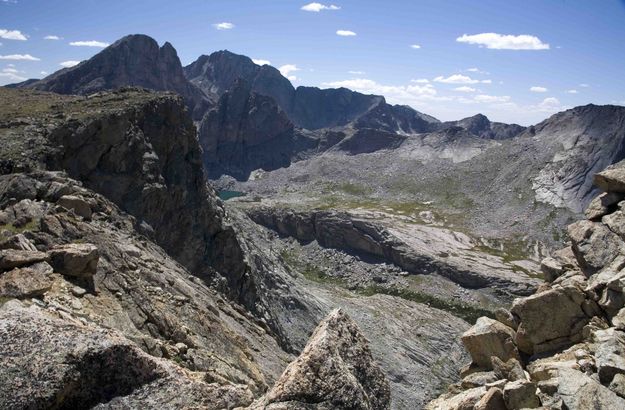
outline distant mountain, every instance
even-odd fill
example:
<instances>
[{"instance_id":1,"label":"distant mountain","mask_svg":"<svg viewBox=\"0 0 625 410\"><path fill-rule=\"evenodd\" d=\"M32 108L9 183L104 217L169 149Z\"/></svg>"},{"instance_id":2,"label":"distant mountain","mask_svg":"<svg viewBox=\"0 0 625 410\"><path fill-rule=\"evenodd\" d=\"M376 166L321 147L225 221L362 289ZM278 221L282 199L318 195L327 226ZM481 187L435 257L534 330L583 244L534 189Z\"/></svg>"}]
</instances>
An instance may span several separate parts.
<instances>
[{"instance_id":1,"label":"distant mountain","mask_svg":"<svg viewBox=\"0 0 625 410\"><path fill-rule=\"evenodd\" d=\"M268 65L258 66L249 58L226 51L218 51L208 56L204 55L184 69L187 78L205 92L219 95L231 88L236 80L241 78L250 84L253 91L273 98L296 126L313 130L331 127L343 126L353 123L358 127L371 127L382 126L385 131L400 132L422 132L430 130L438 120L405 106L389 106L383 96L366 95L343 88L335 89L321 89L314 87L299 87L295 89L288 80L276 69Z\"/></svg>"},{"instance_id":2,"label":"distant mountain","mask_svg":"<svg viewBox=\"0 0 625 410\"><path fill-rule=\"evenodd\" d=\"M185 100L194 118L200 118L209 105L209 100L203 92L188 81L184 75L181 63L173 46L167 42L160 48L154 39L145 35L129 35L119 40L91 58L74 67L63 69L39 81L22 83L22 87L54 92L61 94L80 94L85 95L126 86L137 86L162 91L172 91L181 95Z\"/></svg>"},{"instance_id":3,"label":"distant mountain","mask_svg":"<svg viewBox=\"0 0 625 410\"><path fill-rule=\"evenodd\" d=\"M481 114L477 114L477 115L456 121L446 122L442 125L443 128L454 127L459 127L463 128L479 138L499 140L515 137L525 130L525 127L515 124L508 124L495 122L491 122L487 117Z\"/></svg>"}]
</instances>

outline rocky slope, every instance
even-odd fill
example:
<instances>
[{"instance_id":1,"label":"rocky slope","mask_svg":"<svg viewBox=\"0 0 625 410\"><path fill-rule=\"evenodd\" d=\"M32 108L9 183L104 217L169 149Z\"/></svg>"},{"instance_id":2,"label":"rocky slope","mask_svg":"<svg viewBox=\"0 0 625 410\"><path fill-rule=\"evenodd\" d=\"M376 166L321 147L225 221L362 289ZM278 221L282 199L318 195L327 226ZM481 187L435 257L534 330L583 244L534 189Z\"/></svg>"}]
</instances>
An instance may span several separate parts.
<instances>
[{"instance_id":1,"label":"rocky slope","mask_svg":"<svg viewBox=\"0 0 625 410\"><path fill-rule=\"evenodd\" d=\"M587 218L569 226L570 247L543 261L542 266L548 282L533 295L515 300L510 311L500 310L496 320L482 318L462 336L462 340L472 359L472 363L461 371L462 383L450 387L450 392L426 406L431 409L490 408L514 409L529 408L572 409L612 409L625 407L625 288L623 279L625 272L625 213L625 164L621 163L597 175L594 182L606 192L595 198L586 211Z\"/></svg>"}]
</instances>

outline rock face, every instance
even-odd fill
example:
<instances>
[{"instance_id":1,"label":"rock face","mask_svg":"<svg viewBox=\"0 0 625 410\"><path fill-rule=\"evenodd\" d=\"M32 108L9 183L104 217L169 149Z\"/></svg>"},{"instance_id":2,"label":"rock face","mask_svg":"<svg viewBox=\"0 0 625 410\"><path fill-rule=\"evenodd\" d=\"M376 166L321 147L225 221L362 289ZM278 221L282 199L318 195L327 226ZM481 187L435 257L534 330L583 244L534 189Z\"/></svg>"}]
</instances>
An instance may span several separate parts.
<instances>
[{"instance_id":1,"label":"rock face","mask_svg":"<svg viewBox=\"0 0 625 410\"><path fill-rule=\"evenodd\" d=\"M539 283L525 274L513 271L493 258L472 251L473 246L469 238L459 233L444 229L414 226L408 231L395 227L385 227L372 220L346 213L327 211L298 212L293 210L281 208L252 207L246 210L252 220L281 234L306 242L315 240L322 246L375 257L389 262L412 274L422 274L437 273L463 286L473 289L489 287L498 289L502 292L515 295L527 295L532 293ZM470 259L471 263L467 264L464 257ZM450 256L453 252L458 256Z\"/></svg>"},{"instance_id":2,"label":"rock face","mask_svg":"<svg viewBox=\"0 0 625 410\"><path fill-rule=\"evenodd\" d=\"M523 135L545 145L545 151L549 146L557 148L549 164L541 170L535 181L539 199L549 201L558 206L566 206L580 213L599 192L593 185L593 176L607 167L625 158L625 108L617 106L597 106L591 105L578 107L559 113L525 131ZM600 176L596 176L597 186L606 189L607 185L602 186L604 179ZM622 192L617 189L609 188L614 192Z\"/></svg>"},{"instance_id":3,"label":"rock face","mask_svg":"<svg viewBox=\"0 0 625 410\"><path fill-rule=\"evenodd\" d=\"M275 385L258 404L258 408L268 409L299 408L322 409L338 408L383 409L390 409L390 390L388 382L379 368L374 362L366 340L356 325L345 313L337 309L331 313L320 323L299 357L289 365Z\"/></svg>"},{"instance_id":4,"label":"rock face","mask_svg":"<svg viewBox=\"0 0 625 410\"><path fill-rule=\"evenodd\" d=\"M274 99L251 91L251 86L243 80L237 80L233 86L221 96L217 105L204 116L199 129L199 138L203 151L203 159L209 178L217 178L225 174L244 180L248 178L251 171L261 168L267 170L288 166L294 154L305 147L296 147L294 127L286 115L277 105Z\"/></svg>"},{"instance_id":5,"label":"rock face","mask_svg":"<svg viewBox=\"0 0 625 410\"><path fill-rule=\"evenodd\" d=\"M27 85L28 88L65 94L79 94L86 95L101 91L114 89L125 86L138 86L160 91L172 91L182 95L194 116L200 119L210 100L197 88L186 80L181 64L176 51L170 43L166 43L160 48L154 39L144 35L129 35L119 40L90 59L74 67L62 70L51 75L42 80Z\"/></svg>"},{"instance_id":6,"label":"rock face","mask_svg":"<svg viewBox=\"0 0 625 410\"><path fill-rule=\"evenodd\" d=\"M573 265L566 252L558 252L543 265L550 266L549 284L541 286L536 294L515 300L510 313L517 324L516 333L503 322L495 326L490 319L482 318L462 338L472 357L472 364L464 373L464 382L428 405L431 409L466 408L475 402L496 401L502 394L484 390L479 391L469 382L475 372L495 367L495 374L503 379L497 387L503 395L504 408L499 400L497 405L508 410L526 408L581 409L602 409L625 408L622 381L625 374L625 336L620 315L625 304L625 262L624 239L612 232L608 225L616 216L625 202L621 201L618 207L606 206L601 211L604 215L600 222L580 221L570 227L572 250L579 263ZM620 194L619 185L625 183L624 164L619 164L598 175L595 180L610 179L610 183L600 185L616 191L608 191L607 195ZM520 365L511 362L504 364L501 356L510 355L509 350L502 354L503 340L512 342L510 348L521 352ZM498 315L506 324L510 322L508 315ZM591 217L597 221L594 205Z\"/></svg>"}]
</instances>

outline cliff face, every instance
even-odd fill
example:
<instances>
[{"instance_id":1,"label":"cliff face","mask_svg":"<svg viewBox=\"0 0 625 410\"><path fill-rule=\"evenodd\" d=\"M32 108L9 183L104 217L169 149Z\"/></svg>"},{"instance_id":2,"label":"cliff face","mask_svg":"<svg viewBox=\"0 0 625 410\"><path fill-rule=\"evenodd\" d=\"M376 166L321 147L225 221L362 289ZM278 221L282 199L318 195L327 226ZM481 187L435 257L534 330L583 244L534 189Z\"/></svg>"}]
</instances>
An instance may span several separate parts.
<instances>
[{"instance_id":1,"label":"cliff face","mask_svg":"<svg viewBox=\"0 0 625 410\"><path fill-rule=\"evenodd\" d=\"M224 173L239 179L246 180L251 171L261 168L271 170L289 165L294 149L294 126L272 98L252 92L249 84L241 80L221 96L217 105L204 116L199 129L199 140L203 150L203 158L209 178L218 178Z\"/></svg>"},{"instance_id":2,"label":"cliff face","mask_svg":"<svg viewBox=\"0 0 625 410\"><path fill-rule=\"evenodd\" d=\"M608 409L625 407L625 164L620 163L596 175L594 181L605 192L592 201L586 211L586 219L570 225L568 231L572 243L570 247L557 252L542 262L542 268L547 282L532 296L515 300L509 312L503 309L497 312L497 320L482 318L461 337L472 358L472 363L461 370L462 382L451 387L448 393L428 405L429 409L490 408L517 409L543 407L561 409Z\"/></svg>"}]
</instances>

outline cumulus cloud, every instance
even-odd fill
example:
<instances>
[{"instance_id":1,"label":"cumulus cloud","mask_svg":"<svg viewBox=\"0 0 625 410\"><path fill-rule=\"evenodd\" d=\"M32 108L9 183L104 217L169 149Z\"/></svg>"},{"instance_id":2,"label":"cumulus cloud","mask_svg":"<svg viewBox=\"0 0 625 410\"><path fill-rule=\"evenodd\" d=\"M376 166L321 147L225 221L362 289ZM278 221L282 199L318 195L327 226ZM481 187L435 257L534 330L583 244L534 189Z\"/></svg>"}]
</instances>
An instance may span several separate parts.
<instances>
[{"instance_id":1,"label":"cumulus cloud","mask_svg":"<svg viewBox=\"0 0 625 410\"><path fill-rule=\"evenodd\" d=\"M480 82L479 80L473 79L471 77L460 74L455 74L448 77L440 76L436 77L433 81L442 83L453 84L475 84Z\"/></svg>"},{"instance_id":2,"label":"cumulus cloud","mask_svg":"<svg viewBox=\"0 0 625 410\"><path fill-rule=\"evenodd\" d=\"M342 36L354 36L358 35L354 32L349 30L337 30L336 33L337 35Z\"/></svg>"},{"instance_id":3,"label":"cumulus cloud","mask_svg":"<svg viewBox=\"0 0 625 410\"><path fill-rule=\"evenodd\" d=\"M26 78L19 75L19 71L12 66L5 68L0 71L0 82L5 83L3 84L14 82L19 82L24 81L27 79Z\"/></svg>"},{"instance_id":4,"label":"cumulus cloud","mask_svg":"<svg viewBox=\"0 0 625 410\"><path fill-rule=\"evenodd\" d=\"M66 61L59 63L59 65L65 68L68 68L73 67L79 64L80 62L81 61L72 60L68 60L70 61Z\"/></svg>"},{"instance_id":5,"label":"cumulus cloud","mask_svg":"<svg viewBox=\"0 0 625 410\"><path fill-rule=\"evenodd\" d=\"M424 84L428 84L430 81L427 79L423 79L423 78L421 79L412 79L411 82L413 83Z\"/></svg>"},{"instance_id":6,"label":"cumulus cloud","mask_svg":"<svg viewBox=\"0 0 625 410\"><path fill-rule=\"evenodd\" d=\"M272 63L268 60L260 59L252 59L252 61L256 64L261 66L264 65L269 65Z\"/></svg>"},{"instance_id":7,"label":"cumulus cloud","mask_svg":"<svg viewBox=\"0 0 625 410\"><path fill-rule=\"evenodd\" d=\"M464 34L455 40L458 42L477 45L491 49L508 50L546 50L550 49L550 45L541 41L538 37L531 35L524 34L522 35L504 35L496 33L482 33L471 35Z\"/></svg>"},{"instance_id":8,"label":"cumulus cloud","mask_svg":"<svg viewBox=\"0 0 625 410\"><path fill-rule=\"evenodd\" d=\"M300 71L300 68L293 64L287 64L280 67L279 68L280 73L285 77L291 81L296 81L297 77L293 75L289 75L293 72Z\"/></svg>"},{"instance_id":9,"label":"cumulus cloud","mask_svg":"<svg viewBox=\"0 0 625 410\"><path fill-rule=\"evenodd\" d=\"M49 73L46 71L41 71L40 74L44 76L47 76Z\"/></svg>"},{"instance_id":10,"label":"cumulus cloud","mask_svg":"<svg viewBox=\"0 0 625 410\"><path fill-rule=\"evenodd\" d=\"M417 44L413 44L409 46L413 49L420 49L421 47L421 46Z\"/></svg>"},{"instance_id":11,"label":"cumulus cloud","mask_svg":"<svg viewBox=\"0 0 625 410\"><path fill-rule=\"evenodd\" d=\"M301 7L301 11L302 10L310 12L320 12L324 10L340 10L340 7L332 4L330 5L325 5L320 3L314 2L312 2Z\"/></svg>"},{"instance_id":12,"label":"cumulus cloud","mask_svg":"<svg viewBox=\"0 0 625 410\"><path fill-rule=\"evenodd\" d=\"M218 30L229 30L234 28L236 26L232 23L228 22L223 22L219 23L216 23L212 26Z\"/></svg>"},{"instance_id":13,"label":"cumulus cloud","mask_svg":"<svg viewBox=\"0 0 625 410\"><path fill-rule=\"evenodd\" d=\"M571 94L578 94L578 91L575 89L570 89L566 91L566 93Z\"/></svg>"},{"instance_id":14,"label":"cumulus cloud","mask_svg":"<svg viewBox=\"0 0 625 410\"><path fill-rule=\"evenodd\" d=\"M18 30L14 30L0 29L0 38L10 40L15 40L26 41L27 37Z\"/></svg>"},{"instance_id":15,"label":"cumulus cloud","mask_svg":"<svg viewBox=\"0 0 625 410\"><path fill-rule=\"evenodd\" d=\"M29 54L14 54L10 55L0 55L0 60L13 60L20 61L18 60L29 61L40 61L40 59Z\"/></svg>"},{"instance_id":16,"label":"cumulus cloud","mask_svg":"<svg viewBox=\"0 0 625 410\"><path fill-rule=\"evenodd\" d=\"M463 92L475 92L476 90L477 89L467 86L463 86L459 87L453 89L456 91Z\"/></svg>"},{"instance_id":17,"label":"cumulus cloud","mask_svg":"<svg viewBox=\"0 0 625 410\"><path fill-rule=\"evenodd\" d=\"M93 40L89 41L76 41L68 43L72 46L87 47L93 47L104 48L110 45L109 44L109 43L98 41Z\"/></svg>"},{"instance_id":18,"label":"cumulus cloud","mask_svg":"<svg viewBox=\"0 0 625 410\"><path fill-rule=\"evenodd\" d=\"M548 91L548 89L544 87L540 86L534 86L530 87L530 89L531 92L539 93L543 93Z\"/></svg>"},{"instance_id":19,"label":"cumulus cloud","mask_svg":"<svg viewBox=\"0 0 625 410\"><path fill-rule=\"evenodd\" d=\"M61 37L54 35L48 35L44 37L44 40L61 40Z\"/></svg>"}]
</instances>

